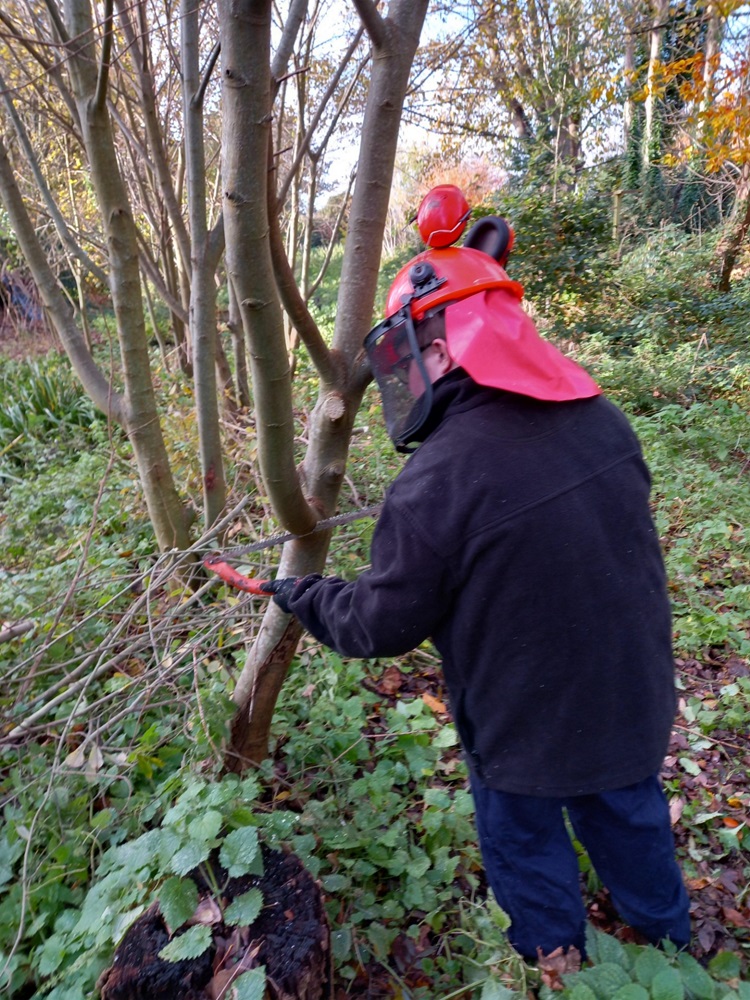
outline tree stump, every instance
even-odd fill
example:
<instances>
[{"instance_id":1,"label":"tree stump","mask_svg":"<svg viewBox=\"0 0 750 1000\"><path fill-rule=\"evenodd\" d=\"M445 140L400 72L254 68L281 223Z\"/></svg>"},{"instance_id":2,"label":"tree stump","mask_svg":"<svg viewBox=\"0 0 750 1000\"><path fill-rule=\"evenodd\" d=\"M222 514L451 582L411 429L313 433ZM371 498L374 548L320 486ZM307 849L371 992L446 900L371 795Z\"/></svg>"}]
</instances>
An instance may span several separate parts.
<instances>
[{"instance_id":1,"label":"tree stump","mask_svg":"<svg viewBox=\"0 0 750 1000\"><path fill-rule=\"evenodd\" d=\"M216 907L216 919L210 921L212 928L212 946L198 958L169 963L159 957L159 951L171 940L157 901L129 928L115 953L112 966L103 973L97 985L103 1000L214 1000L231 997L231 981L244 970L265 965L267 979L266 1000L321 1000L330 994L330 933L318 886L296 855L263 847L264 872L262 876L246 876L229 880L221 896L222 908ZM220 918L221 909L233 899L255 887L262 891L264 902L261 912L251 926L239 928L224 925ZM226 874L215 861L213 865L219 884L226 882ZM192 876L204 886L203 899L210 899L210 893L196 871Z\"/></svg>"}]
</instances>

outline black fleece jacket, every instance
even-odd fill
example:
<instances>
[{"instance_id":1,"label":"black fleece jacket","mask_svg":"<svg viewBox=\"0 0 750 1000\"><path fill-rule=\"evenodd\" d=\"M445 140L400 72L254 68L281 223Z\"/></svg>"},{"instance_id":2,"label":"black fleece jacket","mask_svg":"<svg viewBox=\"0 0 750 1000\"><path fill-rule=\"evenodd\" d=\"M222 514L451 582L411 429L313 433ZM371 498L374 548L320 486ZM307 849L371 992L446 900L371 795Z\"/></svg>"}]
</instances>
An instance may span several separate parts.
<instances>
[{"instance_id":1,"label":"black fleece jacket","mask_svg":"<svg viewBox=\"0 0 750 1000\"><path fill-rule=\"evenodd\" d=\"M303 578L293 591L288 607L315 637L347 657L385 657L403 654L430 636L441 655L454 716L470 768L490 788L528 795L565 797L624 787L660 770L675 710L670 612L662 559L648 504L650 480L637 439L623 414L602 396L569 402L545 402L480 386L459 370L435 383L435 398L423 442L391 486L373 537L370 568L354 582L316 575Z\"/></svg>"}]
</instances>

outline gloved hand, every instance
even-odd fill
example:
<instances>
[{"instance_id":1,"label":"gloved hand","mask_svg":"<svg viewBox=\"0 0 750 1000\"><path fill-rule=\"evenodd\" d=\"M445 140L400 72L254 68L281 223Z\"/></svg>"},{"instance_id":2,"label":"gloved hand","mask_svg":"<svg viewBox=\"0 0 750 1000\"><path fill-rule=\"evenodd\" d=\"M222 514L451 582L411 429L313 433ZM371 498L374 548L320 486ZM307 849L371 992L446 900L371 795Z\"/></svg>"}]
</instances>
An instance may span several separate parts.
<instances>
[{"instance_id":1,"label":"gloved hand","mask_svg":"<svg viewBox=\"0 0 750 1000\"><path fill-rule=\"evenodd\" d=\"M298 581L296 578L280 578L280 579L264 581L260 584L264 593L272 594L274 600L281 609L286 613L290 613L288 602L295 587Z\"/></svg>"}]
</instances>

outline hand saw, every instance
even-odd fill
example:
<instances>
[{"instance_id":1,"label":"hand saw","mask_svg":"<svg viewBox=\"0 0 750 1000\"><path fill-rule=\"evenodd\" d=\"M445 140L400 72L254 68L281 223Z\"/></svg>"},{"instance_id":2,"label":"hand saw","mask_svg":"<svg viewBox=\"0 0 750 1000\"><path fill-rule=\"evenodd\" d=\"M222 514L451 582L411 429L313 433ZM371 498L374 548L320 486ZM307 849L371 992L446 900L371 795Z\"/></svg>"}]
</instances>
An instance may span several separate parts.
<instances>
[{"instance_id":1,"label":"hand saw","mask_svg":"<svg viewBox=\"0 0 750 1000\"><path fill-rule=\"evenodd\" d=\"M318 521L312 530L304 535L300 535L290 532L279 533L249 544L218 552L207 554L202 560L205 567L215 573L226 582L238 589L258 595L272 596L262 588L268 581L250 578L241 574L229 564L228 560L233 559L290 541L309 537L314 534L369 517L377 517L382 510L383 501L356 511L334 516Z\"/></svg>"}]
</instances>

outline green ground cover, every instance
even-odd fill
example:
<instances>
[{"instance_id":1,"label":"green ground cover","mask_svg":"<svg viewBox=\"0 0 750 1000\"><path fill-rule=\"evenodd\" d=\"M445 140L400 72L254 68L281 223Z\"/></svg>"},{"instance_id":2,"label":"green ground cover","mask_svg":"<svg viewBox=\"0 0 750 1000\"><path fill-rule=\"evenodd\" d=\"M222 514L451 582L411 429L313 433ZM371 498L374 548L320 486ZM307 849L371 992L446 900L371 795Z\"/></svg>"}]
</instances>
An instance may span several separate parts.
<instances>
[{"instance_id":1,"label":"green ground cover","mask_svg":"<svg viewBox=\"0 0 750 1000\"><path fill-rule=\"evenodd\" d=\"M333 936L337 996L504 1000L541 982L503 943L504 914L485 897L466 780L436 658L428 645L399 660L345 661L306 638L301 644L276 715L272 758L250 779L219 778L220 749L231 710L228 694L259 622L261 605L218 586L188 606L168 590L144 596L142 583L158 565L127 442L93 411L58 358L29 363L0 359L0 614L3 621L29 620L34 628L0 646L0 804L0 984L15 997L88 998L124 927L158 894L176 921L193 903L189 871L213 849L236 865L253 866L255 838L294 849L322 885ZM750 280L721 297L695 278L704 250L667 230L620 261L598 262L593 279L537 308L540 323L553 335L568 330L564 346L588 366L634 421L652 471L654 512L665 552L673 600L681 710L664 776L674 814L678 848L694 906L697 959L660 953L627 940L583 854L580 859L592 913L592 968L557 981L574 1000L748 1000L750 941L750 741L750 356L745 331ZM400 466L382 429L376 392L369 390L357 422L342 509L376 501ZM201 491L186 445L195 435L190 394L174 375L158 371L171 451L187 495ZM336 533L329 571L351 577L366 565L372 521L360 521ZM230 445L230 470L238 493L254 487L251 438ZM312 405L314 381L300 358L299 428ZM28 718L37 720L19 735L13 731Z\"/></svg>"}]
</instances>

